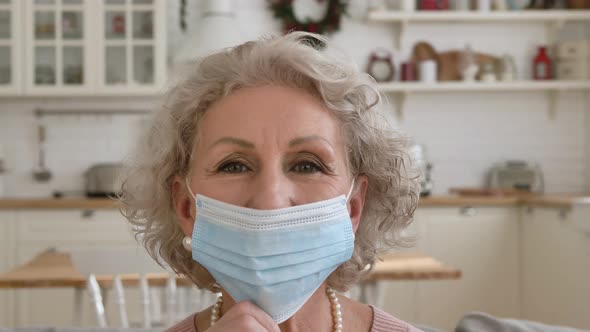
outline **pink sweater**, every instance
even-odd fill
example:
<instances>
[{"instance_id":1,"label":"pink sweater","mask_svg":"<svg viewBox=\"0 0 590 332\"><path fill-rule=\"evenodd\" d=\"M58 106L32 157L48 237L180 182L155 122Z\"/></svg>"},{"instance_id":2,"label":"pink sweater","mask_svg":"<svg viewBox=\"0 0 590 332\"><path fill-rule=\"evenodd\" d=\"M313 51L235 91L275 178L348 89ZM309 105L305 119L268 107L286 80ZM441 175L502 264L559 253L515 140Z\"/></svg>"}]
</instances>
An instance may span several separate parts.
<instances>
[{"instance_id":1,"label":"pink sweater","mask_svg":"<svg viewBox=\"0 0 590 332\"><path fill-rule=\"evenodd\" d=\"M418 329L402 321L375 307L371 306L373 310L373 322L370 332L421 332ZM198 332L194 326L195 314L193 314L177 324L165 331L167 332Z\"/></svg>"}]
</instances>

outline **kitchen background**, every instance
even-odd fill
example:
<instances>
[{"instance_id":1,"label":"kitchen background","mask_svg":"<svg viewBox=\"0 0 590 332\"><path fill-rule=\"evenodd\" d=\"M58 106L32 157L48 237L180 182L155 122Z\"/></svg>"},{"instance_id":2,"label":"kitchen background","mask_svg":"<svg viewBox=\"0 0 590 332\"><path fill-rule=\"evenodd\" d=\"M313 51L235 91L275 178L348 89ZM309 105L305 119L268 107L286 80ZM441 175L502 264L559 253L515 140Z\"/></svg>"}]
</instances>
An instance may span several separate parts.
<instances>
[{"instance_id":1,"label":"kitchen background","mask_svg":"<svg viewBox=\"0 0 590 332\"><path fill-rule=\"evenodd\" d=\"M414 83L381 83L389 102L384 112L395 128L420 143L432 168L431 177L433 185L431 196L423 198L411 230L420 237L415 249L462 271L457 280L395 281L378 290L382 295L380 307L402 319L450 332L464 314L476 310L499 316L529 319L551 324L590 329L588 309L590 262L590 200L590 75L578 80L533 82L533 61L540 46L547 46L554 66L557 62L555 42L590 41L590 6L587 0L555 1L559 4L579 3L586 9L546 11L548 19L530 22L522 12L522 20L485 21L487 13L463 12L467 15L482 16L465 22L431 20L386 23L368 14L403 15L404 0L350 0L339 30L329 35L334 44L330 50L351 58L365 70L371 53L380 48L392 53L396 82L402 78L401 63L408 61L417 42L426 41L438 51L463 50L467 44L475 51L495 56L512 55L516 69L514 89L478 82L463 86ZM207 0L0 0L0 82L6 82L6 44L17 49L9 66L16 84L0 90L0 283L2 289L2 272L11 270L48 248L69 252L126 248L140 253L119 214L107 200L75 200L85 194L85 172L93 165L123 161L149 121L149 112L157 109L160 95L164 90L165 74L173 72L180 52L188 45L224 40L224 31L211 31L196 42L190 29L201 26ZM84 79L89 85L80 88L68 86L55 87L33 84L33 63L47 65L47 46L52 46L52 40L36 40L31 36L48 34L46 25L32 31L33 11L52 10L84 5L86 41L63 41L64 48L82 45L86 51ZM0 290L0 326L67 325L76 306L73 293L55 290ZM523 160L538 164L544 177L544 194L522 201L511 196L449 196L450 188L487 188L491 167L508 160ZM243 41L282 32L282 27L265 0L232 0L233 26ZM154 11L154 22L132 27L138 38L116 39L125 20L116 15L93 15L105 9L125 13L149 9ZM110 253L102 259L74 259L83 273L106 266L112 270L115 260L128 263L134 259ZM45 166L53 175L48 182L35 181L32 175L39 165L39 125L45 128ZM10 19L14 41L2 40L8 18L1 12L9 7L20 20ZM89 299L85 296L83 326L96 326ZM327 0L295 0L313 15L313 8ZM551 1L513 0L504 2L520 6ZM186 31L181 30L181 5L186 1ZM121 75L140 81L156 81L156 85L135 85ZM74 200L51 200L56 190ZM38 82L52 81L42 69ZM590 67L590 45L582 63ZM76 81L80 74L74 71L64 78ZM137 327L141 316L137 311L133 318ZM447 1L422 1L436 6ZM101 56L103 47L108 48L106 59ZM451 6L470 1L453 0ZM103 84L109 82L123 81L120 85ZM66 23L55 28L66 29Z\"/></svg>"},{"instance_id":2,"label":"kitchen background","mask_svg":"<svg viewBox=\"0 0 590 332\"><path fill-rule=\"evenodd\" d=\"M590 133L587 90L575 92L565 91L559 95L554 116L550 115L549 95L541 91L509 93L493 92L414 93L408 96L400 119L392 109L392 120L397 128L425 146L431 163L435 194L446 194L450 187L478 187L486 184L486 174L494 163L510 159L522 159L539 163L545 175L546 191L552 193L580 193L590 190ZM0 143L7 170L3 177L4 195L14 197L45 197L56 190L80 190L83 185L83 174L90 165L100 162L115 162L124 158L141 128L142 116L78 116L46 117L46 165L55 175L50 183L35 183L30 174L37 161L37 122L33 111L40 107L50 109L113 109L152 110L158 106L155 96L105 98L101 97L0 97ZM394 51L394 58L397 64L409 58L415 41L429 41L437 50L462 49L468 42L476 50L498 56L508 53L514 57L519 78L530 78L531 62L538 46L546 44L546 30L544 24L413 24L408 28L400 51ZM391 24L366 22L367 1L352 1L349 8L350 16L343 19L342 28L332 36L335 46L345 52L364 69L371 51L379 47L394 50L396 28ZM273 18L264 0L236 0L235 5L236 23L245 40L280 32L280 22ZM178 23L179 1L168 1L167 6L167 45L169 59L173 59L174 53L185 42ZM588 24L570 23L561 33L562 39L580 39L589 36ZM198 2L189 2L187 9L187 25L196 24L200 17Z\"/></svg>"}]
</instances>

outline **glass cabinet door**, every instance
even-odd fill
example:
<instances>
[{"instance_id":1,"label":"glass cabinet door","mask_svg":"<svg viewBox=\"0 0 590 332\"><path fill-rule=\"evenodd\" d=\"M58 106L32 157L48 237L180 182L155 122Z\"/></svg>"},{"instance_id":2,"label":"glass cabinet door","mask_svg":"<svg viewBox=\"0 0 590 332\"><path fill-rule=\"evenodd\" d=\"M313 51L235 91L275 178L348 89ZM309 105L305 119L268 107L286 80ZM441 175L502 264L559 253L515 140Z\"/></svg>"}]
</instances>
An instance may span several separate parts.
<instances>
[{"instance_id":1,"label":"glass cabinet door","mask_svg":"<svg viewBox=\"0 0 590 332\"><path fill-rule=\"evenodd\" d=\"M84 0L30 0L30 9L32 17L32 68L32 87L85 87L87 80L85 61L86 55L84 23L85 17L85 5Z\"/></svg>"},{"instance_id":2,"label":"glass cabinet door","mask_svg":"<svg viewBox=\"0 0 590 332\"><path fill-rule=\"evenodd\" d=\"M17 88L16 79L16 71L18 66L14 63L16 58L15 53L20 46L16 44L17 40L15 34L16 32L14 27L16 26L14 20L17 19L16 10L17 0L0 0L0 91L9 91Z\"/></svg>"},{"instance_id":3,"label":"glass cabinet door","mask_svg":"<svg viewBox=\"0 0 590 332\"><path fill-rule=\"evenodd\" d=\"M155 5L154 0L104 0L104 11L103 18L104 26L103 37L105 42L104 51L104 62L103 85L108 86L125 85L141 87L153 86L155 82L155 35L154 31L155 19Z\"/></svg>"}]
</instances>

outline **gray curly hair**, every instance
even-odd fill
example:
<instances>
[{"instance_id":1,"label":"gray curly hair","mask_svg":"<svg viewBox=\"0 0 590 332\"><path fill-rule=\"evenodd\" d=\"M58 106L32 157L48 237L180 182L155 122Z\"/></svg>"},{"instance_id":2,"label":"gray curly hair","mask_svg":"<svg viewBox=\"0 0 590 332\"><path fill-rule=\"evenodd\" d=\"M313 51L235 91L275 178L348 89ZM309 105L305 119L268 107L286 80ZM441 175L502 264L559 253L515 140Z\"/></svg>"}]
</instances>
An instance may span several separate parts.
<instances>
[{"instance_id":1,"label":"gray curly hair","mask_svg":"<svg viewBox=\"0 0 590 332\"><path fill-rule=\"evenodd\" d=\"M340 291L346 290L362 276L375 261L377 254L385 249L409 244L401 231L411 223L417 204L420 190L418 176L408 152L410 140L394 132L377 109L382 100L373 79L368 75L360 72L352 62L339 59L310 45L310 41L326 45L327 41L323 36L299 32L293 32L281 37L264 38L211 54L188 66L184 74L168 92L161 106L154 116L151 127L128 162L119 198L122 213L133 226L137 238L158 263L188 277L200 288L218 291L216 284L208 271L191 258L191 253L182 248L183 233L178 223L173 203L172 186L175 176L185 177L189 172L192 159L200 156L192 156L201 118L213 104L238 89L266 85L278 85L303 89L323 102L343 126L348 155L346 156L351 176L364 175L368 180L365 206L355 238L354 255L330 275L327 282L330 287Z\"/></svg>"}]
</instances>

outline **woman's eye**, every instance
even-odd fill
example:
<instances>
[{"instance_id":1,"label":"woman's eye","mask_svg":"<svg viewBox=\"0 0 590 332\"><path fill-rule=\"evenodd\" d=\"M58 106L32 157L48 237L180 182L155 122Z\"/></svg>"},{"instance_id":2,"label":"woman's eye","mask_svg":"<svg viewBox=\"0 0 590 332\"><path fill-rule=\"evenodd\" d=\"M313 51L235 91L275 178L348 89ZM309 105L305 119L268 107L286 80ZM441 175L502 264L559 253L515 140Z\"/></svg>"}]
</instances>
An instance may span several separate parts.
<instances>
[{"instance_id":1,"label":"woman's eye","mask_svg":"<svg viewBox=\"0 0 590 332\"><path fill-rule=\"evenodd\" d=\"M229 162L224 164L220 166L218 170L221 172L228 173L239 173L246 172L249 170L247 166L240 162L235 161L233 162Z\"/></svg>"},{"instance_id":2,"label":"woman's eye","mask_svg":"<svg viewBox=\"0 0 590 332\"><path fill-rule=\"evenodd\" d=\"M315 173L321 171L322 171L322 167L320 167L317 163L309 161L303 161L298 163L293 167L293 171L297 172L298 173Z\"/></svg>"}]
</instances>

